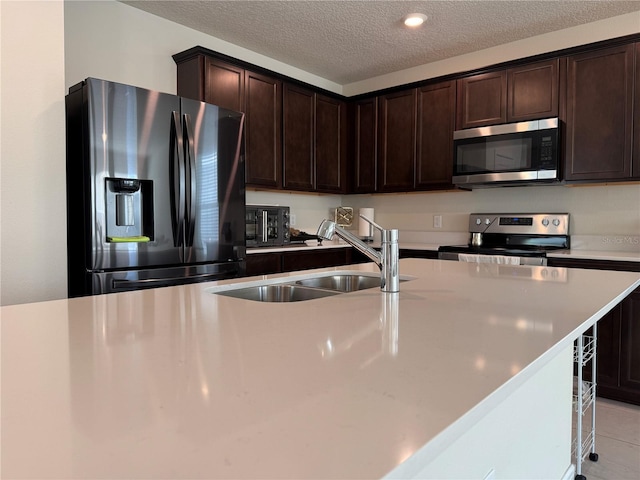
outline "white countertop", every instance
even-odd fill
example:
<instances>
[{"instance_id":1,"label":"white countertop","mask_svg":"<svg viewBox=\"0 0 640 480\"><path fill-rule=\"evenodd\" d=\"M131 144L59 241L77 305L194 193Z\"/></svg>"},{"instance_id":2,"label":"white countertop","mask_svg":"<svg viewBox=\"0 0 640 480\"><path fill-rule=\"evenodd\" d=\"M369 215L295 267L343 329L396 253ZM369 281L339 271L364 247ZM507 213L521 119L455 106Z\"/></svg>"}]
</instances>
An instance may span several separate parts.
<instances>
[{"instance_id":1,"label":"white countertop","mask_svg":"<svg viewBox=\"0 0 640 480\"><path fill-rule=\"evenodd\" d=\"M2 478L379 478L390 472L417 451L432 455L501 400L640 284L639 273L483 264L407 259L400 262L400 273L415 279L401 283L400 294L382 294L377 288L299 303L260 303L206 293L205 289L238 283L273 282L305 275L301 272L5 307L1 307L2 359ZM314 275L324 271L379 272L373 263L306 272Z\"/></svg>"},{"instance_id":2,"label":"white countertop","mask_svg":"<svg viewBox=\"0 0 640 480\"><path fill-rule=\"evenodd\" d=\"M573 248L573 249L557 251L547 253L547 257L554 258L596 260L618 261L625 262L640 262L640 250L636 249L635 251L631 249L621 250L602 250ZM252 248L246 250L248 254L292 251L301 250L306 250L320 248L330 248L351 247L345 242L333 240L334 241L324 241L320 244L315 241L309 241L304 244L293 245L284 247L272 247ZM432 251L437 252L439 247L443 245L451 245L456 243L440 243L409 241L402 241L402 231L398 248L408 250L415 250ZM379 242L370 244L375 248L379 248ZM459 244L465 244L462 240Z\"/></svg>"}]
</instances>

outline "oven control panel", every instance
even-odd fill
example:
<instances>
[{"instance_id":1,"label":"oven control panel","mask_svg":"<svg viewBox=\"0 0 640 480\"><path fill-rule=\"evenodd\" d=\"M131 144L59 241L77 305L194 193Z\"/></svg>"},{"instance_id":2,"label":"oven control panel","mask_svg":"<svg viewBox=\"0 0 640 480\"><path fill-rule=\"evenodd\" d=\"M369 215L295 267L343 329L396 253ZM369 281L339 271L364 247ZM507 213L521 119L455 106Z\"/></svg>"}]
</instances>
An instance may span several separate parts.
<instances>
[{"instance_id":1,"label":"oven control panel","mask_svg":"<svg viewBox=\"0 0 640 480\"><path fill-rule=\"evenodd\" d=\"M569 213L515 213L517 214L510 213L506 214L502 213L472 213L469 218L469 233L490 233L513 234L542 235L569 235Z\"/></svg>"}]
</instances>

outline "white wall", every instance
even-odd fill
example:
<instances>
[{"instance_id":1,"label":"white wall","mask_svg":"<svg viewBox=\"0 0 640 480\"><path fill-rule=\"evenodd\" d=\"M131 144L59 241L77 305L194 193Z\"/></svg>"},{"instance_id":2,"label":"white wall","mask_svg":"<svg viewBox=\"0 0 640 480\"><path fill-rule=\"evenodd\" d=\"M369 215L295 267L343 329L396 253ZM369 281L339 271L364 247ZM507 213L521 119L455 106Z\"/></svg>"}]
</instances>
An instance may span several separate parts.
<instances>
[{"instance_id":1,"label":"white wall","mask_svg":"<svg viewBox=\"0 0 640 480\"><path fill-rule=\"evenodd\" d=\"M247 191L247 204L270 205L282 205L291 207L291 214L296 216L294 227L307 233L315 233L323 219L334 219L334 212L336 207L343 204L344 197L337 195L330 195L287 193L282 193L271 191Z\"/></svg>"},{"instance_id":2,"label":"white wall","mask_svg":"<svg viewBox=\"0 0 640 480\"><path fill-rule=\"evenodd\" d=\"M176 73L172 55L197 44L339 93L342 87L295 68L114 1L69 1L17 2L2 0L0 4L1 34L2 163L0 172L1 200L1 242L0 303L4 305L66 297L65 147L64 132L64 95L69 87L90 75L175 94ZM277 203L291 205L301 227L316 226L330 209L339 204L374 203L377 219L390 224L414 225L413 218L418 218L421 227L430 225L428 212L449 210L453 216L445 216L444 228L460 226L460 216L480 208L504 211L515 198L524 206L546 201L551 191L525 188L514 197L516 190L457 193L344 197L248 192L248 201L252 203ZM637 230L639 212L633 212L633 203L640 199L640 185L560 190L554 194L556 210L569 210L576 217L576 227L590 224L589 231L609 230L612 221L617 230ZM627 34L629 20L624 15L593 28L586 26L570 38L578 44ZM549 47L545 36L519 43L516 52L541 53ZM487 59L486 52L451 61L474 67ZM492 63L512 58L515 48L492 49ZM632 219L628 222L618 213L621 208ZM588 220L595 209L597 214L595 223ZM403 84L406 72L395 80Z\"/></svg>"},{"instance_id":3,"label":"white wall","mask_svg":"<svg viewBox=\"0 0 640 480\"><path fill-rule=\"evenodd\" d=\"M341 92L341 86L291 66L202 33L166 20L113 0L101 1L68 1L64 1L65 64L66 86L70 86L90 76L176 94L176 65L171 56L197 45L205 47L268 69L277 71L296 79L336 92Z\"/></svg>"},{"instance_id":4,"label":"white wall","mask_svg":"<svg viewBox=\"0 0 640 480\"><path fill-rule=\"evenodd\" d=\"M64 54L63 3L59 1L25 2L14 1L0 1L1 31L1 110L2 124L1 161L1 234L0 285L1 305L66 297L65 143L64 112Z\"/></svg>"},{"instance_id":5,"label":"white wall","mask_svg":"<svg viewBox=\"0 0 640 480\"><path fill-rule=\"evenodd\" d=\"M536 186L514 187L418 194L353 195L345 198L350 207L375 207L376 221L386 225L391 225L402 230L468 232L468 214L475 212L567 212L571 214L570 227L572 235L595 235L640 236L640 184L623 185L596 185L576 187L560 186ZM433 228L433 215L442 215L442 229Z\"/></svg>"}]
</instances>

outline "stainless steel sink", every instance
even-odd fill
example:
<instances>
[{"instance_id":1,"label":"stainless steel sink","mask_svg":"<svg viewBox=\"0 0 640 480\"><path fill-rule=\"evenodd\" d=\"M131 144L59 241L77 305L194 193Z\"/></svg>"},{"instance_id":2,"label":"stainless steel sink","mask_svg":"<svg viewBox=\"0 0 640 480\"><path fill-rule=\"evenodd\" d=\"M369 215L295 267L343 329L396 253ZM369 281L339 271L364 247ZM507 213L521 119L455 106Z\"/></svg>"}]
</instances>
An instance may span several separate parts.
<instances>
[{"instance_id":1,"label":"stainless steel sink","mask_svg":"<svg viewBox=\"0 0 640 480\"><path fill-rule=\"evenodd\" d=\"M381 284L381 280L380 276L368 276L352 274L336 274L332 275L298 280L295 284L307 287L327 289L345 293L372 288L380 288Z\"/></svg>"},{"instance_id":2,"label":"stainless steel sink","mask_svg":"<svg viewBox=\"0 0 640 480\"><path fill-rule=\"evenodd\" d=\"M215 292L216 294L249 300L265 302L292 302L303 301L335 295L339 294L340 292L289 284L272 284L270 285L262 285L228 290Z\"/></svg>"},{"instance_id":3,"label":"stainless steel sink","mask_svg":"<svg viewBox=\"0 0 640 480\"><path fill-rule=\"evenodd\" d=\"M263 285L256 285L248 287L235 287L219 290L217 288L210 290L210 293L254 301L267 302L292 302L303 301L374 288L380 289L382 279L377 275L363 275L355 273L332 273L321 276L308 278L302 278L296 281L292 279L287 282ZM399 280L403 282L410 278Z\"/></svg>"}]
</instances>

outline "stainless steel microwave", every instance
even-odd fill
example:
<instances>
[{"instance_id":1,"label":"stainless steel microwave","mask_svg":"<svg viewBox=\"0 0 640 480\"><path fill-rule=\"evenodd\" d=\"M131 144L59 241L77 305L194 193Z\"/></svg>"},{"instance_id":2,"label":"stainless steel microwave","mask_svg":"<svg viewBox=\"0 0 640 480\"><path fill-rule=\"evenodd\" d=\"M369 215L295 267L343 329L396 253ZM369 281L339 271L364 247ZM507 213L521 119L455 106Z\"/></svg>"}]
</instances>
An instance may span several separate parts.
<instances>
[{"instance_id":1,"label":"stainless steel microwave","mask_svg":"<svg viewBox=\"0 0 640 480\"><path fill-rule=\"evenodd\" d=\"M276 246L282 246L290 243L290 208L283 206L253 205L247 205L245 211L245 238L247 247Z\"/></svg>"},{"instance_id":2,"label":"stainless steel microwave","mask_svg":"<svg viewBox=\"0 0 640 480\"><path fill-rule=\"evenodd\" d=\"M507 185L519 185L535 183L551 183L560 181L559 144L559 122L557 117L539 120L454 131L454 151L453 184L462 188L470 188Z\"/></svg>"}]
</instances>

